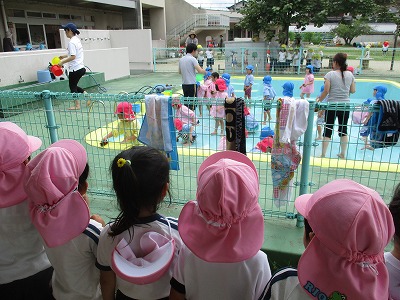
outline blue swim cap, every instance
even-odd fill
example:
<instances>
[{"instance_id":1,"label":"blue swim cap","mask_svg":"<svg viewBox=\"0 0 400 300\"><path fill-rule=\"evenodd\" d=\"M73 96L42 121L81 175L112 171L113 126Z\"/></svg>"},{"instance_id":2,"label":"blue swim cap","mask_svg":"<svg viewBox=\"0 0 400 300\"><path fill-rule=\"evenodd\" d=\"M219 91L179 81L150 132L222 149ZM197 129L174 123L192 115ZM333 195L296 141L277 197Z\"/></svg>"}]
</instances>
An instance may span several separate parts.
<instances>
[{"instance_id":1,"label":"blue swim cap","mask_svg":"<svg viewBox=\"0 0 400 300\"><path fill-rule=\"evenodd\" d=\"M311 74L313 73L313 68L315 68L311 65L307 65L306 68L309 69Z\"/></svg>"},{"instance_id":2,"label":"blue swim cap","mask_svg":"<svg viewBox=\"0 0 400 300\"><path fill-rule=\"evenodd\" d=\"M231 78L230 74L226 73L223 73L221 76L221 78L225 80L227 86L228 85L230 84L230 78Z\"/></svg>"},{"instance_id":3,"label":"blue swim cap","mask_svg":"<svg viewBox=\"0 0 400 300\"><path fill-rule=\"evenodd\" d=\"M247 65L246 67L246 71L247 69L253 71L254 71L254 69L253 65Z\"/></svg>"},{"instance_id":4,"label":"blue swim cap","mask_svg":"<svg viewBox=\"0 0 400 300\"><path fill-rule=\"evenodd\" d=\"M206 79L211 76L211 72L207 71L206 72L203 77L204 80L208 80Z\"/></svg>"},{"instance_id":5,"label":"blue swim cap","mask_svg":"<svg viewBox=\"0 0 400 300\"><path fill-rule=\"evenodd\" d=\"M266 84L270 84L272 81L272 77L269 75L265 76L263 79L263 83Z\"/></svg>"},{"instance_id":6,"label":"blue swim cap","mask_svg":"<svg viewBox=\"0 0 400 300\"><path fill-rule=\"evenodd\" d=\"M381 85L374 87L374 90L377 90L377 92L375 96L377 100L381 100L385 99L385 95L387 91L387 88L385 86Z\"/></svg>"},{"instance_id":7,"label":"blue swim cap","mask_svg":"<svg viewBox=\"0 0 400 300\"><path fill-rule=\"evenodd\" d=\"M293 97L293 93L294 85L292 82L285 82L282 87L283 87L283 95L286 96Z\"/></svg>"}]
</instances>

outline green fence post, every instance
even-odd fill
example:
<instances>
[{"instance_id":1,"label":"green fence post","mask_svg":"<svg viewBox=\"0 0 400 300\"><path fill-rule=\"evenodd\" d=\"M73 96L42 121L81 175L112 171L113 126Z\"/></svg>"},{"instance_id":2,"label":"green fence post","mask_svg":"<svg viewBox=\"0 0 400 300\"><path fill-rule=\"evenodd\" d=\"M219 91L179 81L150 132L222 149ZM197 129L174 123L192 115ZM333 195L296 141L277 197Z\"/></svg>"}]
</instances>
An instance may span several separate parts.
<instances>
[{"instance_id":1,"label":"green fence post","mask_svg":"<svg viewBox=\"0 0 400 300\"><path fill-rule=\"evenodd\" d=\"M315 100L309 100L309 109L308 122L306 131L304 135L303 145L303 149L302 164L300 180L300 188L299 195L302 195L308 193L309 183L308 177L309 175L310 161L312 145L313 131L314 115L314 111L316 104ZM304 227L304 218L301 214L297 214L297 218L296 227Z\"/></svg>"},{"instance_id":2,"label":"green fence post","mask_svg":"<svg viewBox=\"0 0 400 300\"><path fill-rule=\"evenodd\" d=\"M56 125L54 113L52 103L51 94L49 90L44 90L42 93L42 97L44 101L46 113L47 120L47 124L45 127L49 129L51 143L58 141L57 129L60 127Z\"/></svg>"}]
</instances>

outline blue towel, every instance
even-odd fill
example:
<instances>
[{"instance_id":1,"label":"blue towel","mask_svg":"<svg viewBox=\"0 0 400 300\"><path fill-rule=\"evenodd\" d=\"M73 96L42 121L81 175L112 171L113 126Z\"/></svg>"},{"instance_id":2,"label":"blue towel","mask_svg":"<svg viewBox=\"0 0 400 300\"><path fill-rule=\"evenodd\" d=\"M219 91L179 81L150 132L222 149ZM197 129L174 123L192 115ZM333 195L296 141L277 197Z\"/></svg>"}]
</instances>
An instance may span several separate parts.
<instances>
[{"instance_id":1,"label":"blue towel","mask_svg":"<svg viewBox=\"0 0 400 300\"><path fill-rule=\"evenodd\" d=\"M179 170L178 156L176 142L176 134L174 125L171 98L167 96L153 94L151 95L146 95L145 97L146 113L141 128L138 139L140 142L144 144L165 152L170 161L170 168L174 170Z\"/></svg>"}]
</instances>

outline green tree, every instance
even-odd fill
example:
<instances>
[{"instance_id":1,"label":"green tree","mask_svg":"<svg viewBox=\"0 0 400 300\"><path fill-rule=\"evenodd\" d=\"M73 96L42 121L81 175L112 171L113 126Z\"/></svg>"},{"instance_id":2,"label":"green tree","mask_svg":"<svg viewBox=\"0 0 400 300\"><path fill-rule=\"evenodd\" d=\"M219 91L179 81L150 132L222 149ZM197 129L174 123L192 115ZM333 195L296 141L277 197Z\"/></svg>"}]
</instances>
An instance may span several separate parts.
<instances>
[{"instance_id":1,"label":"green tree","mask_svg":"<svg viewBox=\"0 0 400 300\"><path fill-rule=\"evenodd\" d=\"M343 39L346 45L350 45L353 39L359 36L364 35L370 34L373 30L372 29L365 20L359 19L361 20L356 20L344 23L340 23L337 27L331 30L331 34L332 33Z\"/></svg>"},{"instance_id":2,"label":"green tree","mask_svg":"<svg viewBox=\"0 0 400 300\"><path fill-rule=\"evenodd\" d=\"M387 4L400 0L354 0L350 1L346 0L255 0L247 0L245 6L240 11L243 15L240 25L241 27L252 31L257 34L265 32L267 40L271 38L271 31L278 28L280 33L279 39L281 43L287 43L289 26L294 25L299 29L304 30L308 24L313 24L318 27L322 26L327 20L328 16L343 16L349 13L353 16L368 17L374 14L378 11L387 11Z\"/></svg>"}]
</instances>

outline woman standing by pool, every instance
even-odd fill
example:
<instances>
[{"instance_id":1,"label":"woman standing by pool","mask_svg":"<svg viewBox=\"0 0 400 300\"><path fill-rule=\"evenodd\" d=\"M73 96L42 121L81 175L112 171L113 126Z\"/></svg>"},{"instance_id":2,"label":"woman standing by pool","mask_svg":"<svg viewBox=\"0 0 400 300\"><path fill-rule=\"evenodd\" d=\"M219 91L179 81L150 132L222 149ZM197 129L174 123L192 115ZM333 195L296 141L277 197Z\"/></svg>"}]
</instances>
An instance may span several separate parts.
<instances>
[{"instance_id":1,"label":"woman standing by pool","mask_svg":"<svg viewBox=\"0 0 400 300\"><path fill-rule=\"evenodd\" d=\"M355 80L353 74L349 71L347 71L347 62L346 64L347 54L343 53L337 53L333 58L333 70L327 73L324 78L325 78L324 90L318 99L325 99L327 96L327 103L336 103L345 104L350 102L349 93L355 93ZM340 153L336 155L341 159L345 158L348 143L347 126L349 115L349 111L337 109L335 110L327 110L325 116L325 128L323 136L322 149L321 157L325 157L326 153L333 131L333 126L337 117L339 126L338 130L338 134L340 138Z\"/></svg>"}]
</instances>

